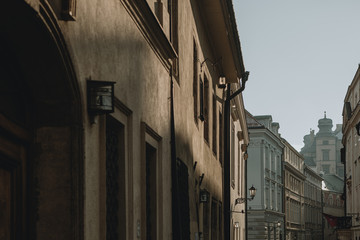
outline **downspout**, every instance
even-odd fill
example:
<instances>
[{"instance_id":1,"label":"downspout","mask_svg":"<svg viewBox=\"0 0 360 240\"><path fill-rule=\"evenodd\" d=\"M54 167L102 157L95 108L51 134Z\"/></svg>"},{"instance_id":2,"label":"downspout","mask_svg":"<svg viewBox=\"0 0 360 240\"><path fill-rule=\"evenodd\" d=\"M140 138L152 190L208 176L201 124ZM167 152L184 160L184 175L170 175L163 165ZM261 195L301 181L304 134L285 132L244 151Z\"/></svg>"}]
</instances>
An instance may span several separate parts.
<instances>
[{"instance_id":1,"label":"downspout","mask_svg":"<svg viewBox=\"0 0 360 240\"><path fill-rule=\"evenodd\" d=\"M248 214L247 210L248 206L248 202L246 201L245 202L245 239L247 240L248 238ZM247 191L248 187L247 174L247 158L245 161L245 169L244 173L245 177L245 198L247 199L248 198ZM246 152L247 154L247 149Z\"/></svg>"},{"instance_id":2,"label":"downspout","mask_svg":"<svg viewBox=\"0 0 360 240\"><path fill-rule=\"evenodd\" d=\"M324 213L323 209L324 205L323 200L323 191L321 186L321 217L322 223L321 221L322 225L322 229L321 233L322 237L322 240L324 240Z\"/></svg>"},{"instance_id":3,"label":"downspout","mask_svg":"<svg viewBox=\"0 0 360 240\"><path fill-rule=\"evenodd\" d=\"M170 80L171 84L170 93L170 100L171 104L170 109L170 118L171 146L171 162L172 196L172 227L173 239L178 239L182 240L182 229L181 222L182 224L181 217L181 212L179 200L179 193L178 182L177 169L176 148L175 135L175 131L174 108L174 103L173 72L171 66L170 73Z\"/></svg>"},{"instance_id":4,"label":"downspout","mask_svg":"<svg viewBox=\"0 0 360 240\"><path fill-rule=\"evenodd\" d=\"M347 180L346 171L346 147L344 144L344 146L341 150L341 161L343 162L344 168L343 175L344 173L344 179L343 194L344 210L344 216L346 219L347 213L347 202L346 185L346 178Z\"/></svg>"},{"instance_id":5,"label":"downspout","mask_svg":"<svg viewBox=\"0 0 360 240\"><path fill-rule=\"evenodd\" d=\"M285 190L286 192L285 183L285 157L284 148L283 151L281 163L282 184L282 190L283 188L282 195L282 213L284 213L283 222L283 223L281 226L280 231L282 232L283 229L283 236L281 236L280 240L282 240L282 238L286 239L286 233L287 235L286 228L286 220L287 222L285 210L286 208L286 197ZM300 217L301 215L301 208L300 210ZM300 197L300 203L301 201L301 195Z\"/></svg>"},{"instance_id":6,"label":"downspout","mask_svg":"<svg viewBox=\"0 0 360 240\"><path fill-rule=\"evenodd\" d=\"M230 240L230 233L231 229L230 218L230 210L231 212L230 205L230 146L229 142L230 126L229 127L230 119L230 101L239 94L245 89L245 84L248 79L249 73L247 70L246 72L242 74L241 83L242 83L240 88L231 95L231 86L228 82L227 87L226 96L224 110L224 153L223 172L224 170L223 179L223 202L224 206L223 210L224 218L224 240Z\"/></svg>"}]
</instances>

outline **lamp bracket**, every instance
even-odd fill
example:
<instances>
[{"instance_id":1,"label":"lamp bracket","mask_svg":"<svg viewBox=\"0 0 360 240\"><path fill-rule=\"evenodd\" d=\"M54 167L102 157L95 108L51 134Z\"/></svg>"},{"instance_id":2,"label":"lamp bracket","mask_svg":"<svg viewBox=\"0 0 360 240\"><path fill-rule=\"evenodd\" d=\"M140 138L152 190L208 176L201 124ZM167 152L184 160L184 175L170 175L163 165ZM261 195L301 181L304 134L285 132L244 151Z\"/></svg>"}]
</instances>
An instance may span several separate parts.
<instances>
[{"instance_id":1,"label":"lamp bracket","mask_svg":"<svg viewBox=\"0 0 360 240\"><path fill-rule=\"evenodd\" d=\"M247 201L251 201L255 198L237 198L235 201L235 207L237 204L241 204L246 202Z\"/></svg>"}]
</instances>

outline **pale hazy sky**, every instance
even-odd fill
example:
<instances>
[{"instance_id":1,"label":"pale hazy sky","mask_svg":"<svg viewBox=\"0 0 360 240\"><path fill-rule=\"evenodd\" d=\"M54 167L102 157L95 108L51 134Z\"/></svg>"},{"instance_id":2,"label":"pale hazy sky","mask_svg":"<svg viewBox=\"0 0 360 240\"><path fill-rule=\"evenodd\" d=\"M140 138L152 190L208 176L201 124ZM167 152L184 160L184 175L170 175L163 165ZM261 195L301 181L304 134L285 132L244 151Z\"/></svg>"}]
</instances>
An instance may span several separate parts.
<instances>
[{"instance_id":1,"label":"pale hazy sky","mask_svg":"<svg viewBox=\"0 0 360 240\"><path fill-rule=\"evenodd\" d=\"M281 135L298 150L303 146L303 136L309 133L311 128L318 132L318 120L324 116L324 111L328 112L327 117L333 120L334 130L336 123L342 123L342 116L343 102L347 89L353 78L360 62L360 0L233 0L235 12L245 67L250 73L249 80L243 93L245 108L254 115L272 115L273 121L279 122Z\"/></svg>"}]
</instances>

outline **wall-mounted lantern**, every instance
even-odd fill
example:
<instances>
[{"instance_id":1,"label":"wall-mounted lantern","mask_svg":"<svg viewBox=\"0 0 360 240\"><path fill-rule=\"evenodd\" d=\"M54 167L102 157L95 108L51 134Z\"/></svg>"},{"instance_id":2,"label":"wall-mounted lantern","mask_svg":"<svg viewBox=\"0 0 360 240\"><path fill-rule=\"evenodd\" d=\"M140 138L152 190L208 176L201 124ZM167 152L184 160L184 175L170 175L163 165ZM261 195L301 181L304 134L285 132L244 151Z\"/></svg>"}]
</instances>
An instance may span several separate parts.
<instances>
[{"instance_id":1,"label":"wall-mounted lantern","mask_svg":"<svg viewBox=\"0 0 360 240\"><path fill-rule=\"evenodd\" d=\"M203 203L208 203L209 201L210 195L208 191L204 190L200 190L200 202Z\"/></svg>"},{"instance_id":2,"label":"wall-mounted lantern","mask_svg":"<svg viewBox=\"0 0 360 240\"><path fill-rule=\"evenodd\" d=\"M253 186L249 188L250 196L250 198L237 198L235 201L235 205L243 203L247 201L249 201L253 200L256 194L256 188Z\"/></svg>"},{"instance_id":3,"label":"wall-mounted lantern","mask_svg":"<svg viewBox=\"0 0 360 240\"><path fill-rule=\"evenodd\" d=\"M252 188L251 186L249 190L251 199L255 199L254 198L256 194L256 189L252 184Z\"/></svg>"},{"instance_id":4,"label":"wall-mounted lantern","mask_svg":"<svg viewBox=\"0 0 360 240\"><path fill-rule=\"evenodd\" d=\"M219 77L218 88L223 89L226 87L226 78L223 76L221 76Z\"/></svg>"},{"instance_id":5,"label":"wall-mounted lantern","mask_svg":"<svg viewBox=\"0 0 360 240\"><path fill-rule=\"evenodd\" d=\"M87 97L88 113L91 115L98 115L115 112L114 111L114 86L115 82L99 81L91 80L87 80Z\"/></svg>"}]
</instances>

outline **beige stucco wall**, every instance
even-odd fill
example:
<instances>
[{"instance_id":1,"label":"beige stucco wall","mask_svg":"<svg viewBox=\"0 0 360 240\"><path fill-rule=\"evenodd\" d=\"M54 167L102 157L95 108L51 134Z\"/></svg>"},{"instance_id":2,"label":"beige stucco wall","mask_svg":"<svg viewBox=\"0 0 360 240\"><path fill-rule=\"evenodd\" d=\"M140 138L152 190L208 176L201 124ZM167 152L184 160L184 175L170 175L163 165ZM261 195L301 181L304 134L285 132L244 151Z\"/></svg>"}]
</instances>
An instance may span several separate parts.
<instances>
[{"instance_id":1,"label":"beige stucco wall","mask_svg":"<svg viewBox=\"0 0 360 240\"><path fill-rule=\"evenodd\" d=\"M159 186L158 213L162 216L158 217L158 239L172 239L171 210L170 109L170 74L163 61L149 41L124 6L122 1L78 0L75 21L58 21L71 59L80 88L81 100L84 106L83 110L84 178L84 234L86 240L99 239L106 239L106 133L106 116L89 117L86 107L86 79L115 82L115 96L121 104L111 116L123 124L126 132L125 189L127 214L126 239L139 239L138 231L143 232L143 226L138 224L143 215L141 208L142 188L143 177L140 170L144 168L142 161L142 144L145 140L141 128L142 121L161 137L159 144L159 174L157 186ZM210 194L210 199L214 199L221 205L222 199L222 167L219 158L219 145L215 155L213 151L213 124L212 93L216 93L219 98L223 98L223 90L216 88L219 73L213 65L218 59L214 59L213 50L198 5L195 1L179 1L179 53L179 81L174 83L176 149L178 158L185 162L189 171L189 192L191 239L195 239L195 233L202 231L202 219L197 217L203 213L203 206L199 202L199 189L206 189ZM201 78L208 77L210 89L209 98L209 142L204 141L204 124L200 119L196 125L193 114L193 45L194 39L198 47L199 69ZM166 36L169 36L168 16L164 15L163 29ZM219 120L222 104L221 100L216 103L217 107L215 120ZM239 222L243 231L245 226L243 215L234 219ZM151 9L155 12L155 1L148 0ZM244 126L237 122L236 131L244 130ZM203 173L205 177L199 187L199 177ZM245 194L233 194L231 201L234 202L235 197ZM197 161L197 167L193 171L193 165ZM218 135L215 141L220 144ZM243 103L238 106L243 110ZM235 177L242 177L242 172ZM204 62L202 69L199 65ZM238 157L243 154L235 153ZM238 144L248 143L243 141Z\"/></svg>"},{"instance_id":2,"label":"beige stucco wall","mask_svg":"<svg viewBox=\"0 0 360 240\"><path fill-rule=\"evenodd\" d=\"M244 153L241 149L242 144L247 145L246 139L239 139L237 133L240 132L246 132L246 126L241 126L240 120L235 118L236 119L233 123L235 127L235 147L233 150L235 151L234 158L235 156L234 166L233 164L234 169L229 170L234 174L234 185L230 189L231 193L230 202L230 207L234 212L231 213L231 228L232 232L231 233L232 239L236 239L234 235L237 230L239 239L240 240L245 239L245 209L245 203L235 205L235 199L240 198L250 197L248 192L247 187L245 183L245 165ZM238 106L236 107L243 108L243 106Z\"/></svg>"},{"instance_id":3,"label":"beige stucco wall","mask_svg":"<svg viewBox=\"0 0 360 240\"><path fill-rule=\"evenodd\" d=\"M170 161L170 113L170 77L169 73L143 36L133 20L120 1L104 1L90 0L85 2L78 0L76 22L60 22L63 31L67 42L79 82L81 87L83 102L86 103L86 79L109 81L115 81L115 96L132 112L130 120L131 126L130 132L127 164L132 165L133 172L127 174L127 205L134 206L128 210L128 217L131 221L127 227L127 239L136 239L138 222L141 217L141 205L139 201L141 194L141 140L140 123L144 122L163 138L161 151L162 161L162 197L159 201L163 214L162 218L167 220L162 223L158 239L167 239L171 237L171 220ZM95 117L97 123L92 124L86 112L84 121L85 157L85 239L105 239L106 226L104 189L105 185L105 138L104 131L106 122L104 116ZM114 117L121 121L115 112Z\"/></svg>"},{"instance_id":4,"label":"beige stucco wall","mask_svg":"<svg viewBox=\"0 0 360 240\"><path fill-rule=\"evenodd\" d=\"M212 94L214 90L221 93L217 88L213 89L214 83L217 79L217 73L213 71L212 66L207 62L200 70L200 63L207 58L214 60L212 56L207 36L204 29L196 4L193 7L189 1L179 1L179 81L174 85L175 101L175 125L177 149L177 156L188 166L189 172L189 185L190 217L191 239L195 239L195 232L202 232L203 219L202 219L204 203L199 203L199 193L200 189L206 189L210 194L210 199L214 198L218 201L222 201L222 168L218 156L213 154L212 147L212 118L213 114L212 103ZM204 73L208 77L210 89L209 99L209 143L204 140L204 122L198 120L198 125L195 124L193 105L193 45L194 39L197 45L199 62L199 74L204 80ZM204 177L201 186L196 184L203 173ZM197 162L195 172L191 167ZM197 219L197 207L199 210L199 223ZM218 101L218 110L221 105Z\"/></svg>"}]
</instances>

